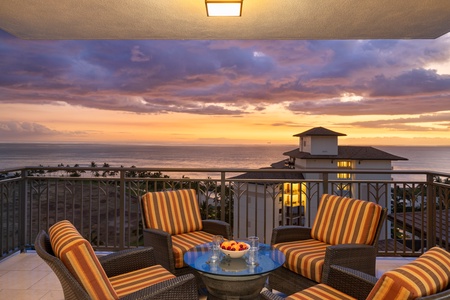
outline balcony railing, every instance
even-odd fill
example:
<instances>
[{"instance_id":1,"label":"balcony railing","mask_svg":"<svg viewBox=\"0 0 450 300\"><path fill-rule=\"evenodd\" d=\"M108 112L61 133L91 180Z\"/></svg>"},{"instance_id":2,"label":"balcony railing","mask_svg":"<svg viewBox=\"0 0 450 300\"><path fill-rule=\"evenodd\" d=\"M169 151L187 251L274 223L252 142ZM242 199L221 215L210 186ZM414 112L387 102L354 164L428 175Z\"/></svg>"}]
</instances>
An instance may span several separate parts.
<instances>
[{"instance_id":1,"label":"balcony railing","mask_svg":"<svg viewBox=\"0 0 450 300\"><path fill-rule=\"evenodd\" d=\"M96 250L109 251L142 246L142 229L139 200L145 192L171 189L192 188L196 190L203 218L222 220L232 224L234 238L242 238L257 234L265 243L270 243L272 229L280 225L300 225L311 226L315 216L321 195L325 193L347 196L374 202L388 208L389 214L381 233L378 252L380 256L418 256L427 248L437 244L449 250L450 232L450 174L421 171L381 171L346 170L351 179L337 179L339 170L214 169L138 168L86 167L28 167L0 171L1 237L0 241L1 259L17 251L32 248L37 233L41 230L46 230L57 221L67 219L74 223L83 236L88 239ZM417 178L413 180L397 178Z\"/></svg>"}]
</instances>

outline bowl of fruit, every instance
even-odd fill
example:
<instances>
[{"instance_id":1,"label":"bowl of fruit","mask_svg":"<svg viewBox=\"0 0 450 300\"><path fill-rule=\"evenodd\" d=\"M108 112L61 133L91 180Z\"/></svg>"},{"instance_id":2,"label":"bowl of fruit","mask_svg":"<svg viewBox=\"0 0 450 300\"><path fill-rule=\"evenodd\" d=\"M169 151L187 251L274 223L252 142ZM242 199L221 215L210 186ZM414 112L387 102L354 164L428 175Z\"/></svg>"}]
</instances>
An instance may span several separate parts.
<instances>
[{"instance_id":1,"label":"bowl of fruit","mask_svg":"<svg viewBox=\"0 0 450 300\"><path fill-rule=\"evenodd\" d=\"M228 256L232 258L239 258L241 257L248 252L250 248L249 244L248 244L244 242L240 242L232 240L228 241L225 241L221 243L220 248L223 253Z\"/></svg>"}]
</instances>

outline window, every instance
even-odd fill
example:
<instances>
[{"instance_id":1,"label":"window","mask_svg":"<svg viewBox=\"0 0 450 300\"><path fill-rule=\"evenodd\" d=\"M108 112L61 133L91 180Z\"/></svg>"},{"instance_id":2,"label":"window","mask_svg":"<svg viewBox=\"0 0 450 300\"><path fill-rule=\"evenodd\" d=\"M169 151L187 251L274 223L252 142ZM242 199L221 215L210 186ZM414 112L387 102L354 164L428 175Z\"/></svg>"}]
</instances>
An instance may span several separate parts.
<instances>
[{"instance_id":1,"label":"window","mask_svg":"<svg viewBox=\"0 0 450 300\"><path fill-rule=\"evenodd\" d=\"M338 179L351 179L351 174L349 173L338 173L337 176Z\"/></svg>"},{"instance_id":2,"label":"window","mask_svg":"<svg viewBox=\"0 0 450 300\"><path fill-rule=\"evenodd\" d=\"M304 225L304 214L306 206L306 200L307 186L305 182L286 182L281 185L280 202L281 206L279 212L280 223L284 219L286 222L286 224L293 225Z\"/></svg>"},{"instance_id":3,"label":"window","mask_svg":"<svg viewBox=\"0 0 450 300\"><path fill-rule=\"evenodd\" d=\"M337 161L337 166L338 168L347 169L352 169L352 161ZM349 173L338 173L337 176L338 179L351 179L351 176L353 176Z\"/></svg>"},{"instance_id":4,"label":"window","mask_svg":"<svg viewBox=\"0 0 450 300\"><path fill-rule=\"evenodd\" d=\"M283 186L283 195L284 205L289 206L299 206L300 204L300 192L301 194L300 187L300 183L284 183Z\"/></svg>"},{"instance_id":5,"label":"window","mask_svg":"<svg viewBox=\"0 0 450 300\"><path fill-rule=\"evenodd\" d=\"M338 161L337 164L338 168L352 168L352 162L350 161Z\"/></svg>"}]
</instances>

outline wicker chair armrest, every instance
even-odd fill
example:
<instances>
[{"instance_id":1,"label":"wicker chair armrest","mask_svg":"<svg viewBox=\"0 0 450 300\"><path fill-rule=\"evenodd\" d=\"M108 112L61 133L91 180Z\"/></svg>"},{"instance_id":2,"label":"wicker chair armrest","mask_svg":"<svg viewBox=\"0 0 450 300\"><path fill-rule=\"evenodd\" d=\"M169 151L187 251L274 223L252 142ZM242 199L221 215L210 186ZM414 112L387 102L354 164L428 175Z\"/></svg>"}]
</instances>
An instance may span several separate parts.
<instances>
[{"instance_id":1,"label":"wicker chair armrest","mask_svg":"<svg viewBox=\"0 0 450 300\"><path fill-rule=\"evenodd\" d=\"M104 256L99 257L99 260L106 273L108 277L110 277L134 271L140 269L152 266L156 264L153 248L139 248L123 250L121 251Z\"/></svg>"},{"instance_id":2,"label":"wicker chair armrest","mask_svg":"<svg viewBox=\"0 0 450 300\"><path fill-rule=\"evenodd\" d=\"M372 289L377 281L377 278L375 277L360 271L336 265L332 265L330 268L327 284L328 285L353 297L357 299L366 299Z\"/></svg>"},{"instance_id":3,"label":"wicker chair armrest","mask_svg":"<svg viewBox=\"0 0 450 300\"><path fill-rule=\"evenodd\" d=\"M260 296L264 299L271 300L281 300L286 299L282 297L276 294L275 294L268 290L264 290L266 291L261 292Z\"/></svg>"},{"instance_id":4,"label":"wicker chair armrest","mask_svg":"<svg viewBox=\"0 0 450 300\"><path fill-rule=\"evenodd\" d=\"M173 273L175 272L175 264L173 251L171 234L158 229L148 228L143 229L144 239L144 247L152 247L154 250L154 254L156 262L161 265L168 270Z\"/></svg>"},{"instance_id":5,"label":"wicker chair armrest","mask_svg":"<svg viewBox=\"0 0 450 300\"><path fill-rule=\"evenodd\" d=\"M311 228L299 226L280 226L273 229L272 234L271 244L273 245L274 244L299 240L311 239Z\"/></svg>"},{"instance_id":6,"label":"wicker chair armrest","mask_svg":"<svg viewBox=\"0 0 450 300\"><path fill-rule=\"evenodd\" d=\"M326 248L325 259L322 274L322 282L327 284L331 265L337 265L360 271L373 276L375 275L376 259L377 250L374 246L358 244L341 244L337 245L333 245Z\"/></svg>"},{"instance_id":7,"label":"wicker chair armrest","mask_svg":"<svg viewBox=\"0 0 450 300\"><path fill-rule=\"evenodd\" d=\"M198 300L198 295L197 286L195 276L192 274L187 274L161 282L151 286L130 294L120 299L128 300L135 299L181 299Z\"/></svg>"},{"instance_id":8,"label":"wicker chair armrest","mask_svg":"<svg viewBox=\"0 0 450 300\"><path fill-rule=\"evenodd\" d=\"M203 230L203 231L216 235L222 235L224 238L229 239L231 238L231 226L226 222L218 220L202 220Z\"/></svg>"},{"instance_id":9,"label":"wicker chair armrest","mask_svg":"<svg viewBox=\"0 0 450 300\"><path fill-rule=\"evenodd\" d=\"M171 234L159 229L151 228L145 228L143 229L144 233L144 246L145 244L145 235L147 235L149 237L153 237L157 239L168 240L170 240L171 236Z\"/></svg>"}]
</instances>

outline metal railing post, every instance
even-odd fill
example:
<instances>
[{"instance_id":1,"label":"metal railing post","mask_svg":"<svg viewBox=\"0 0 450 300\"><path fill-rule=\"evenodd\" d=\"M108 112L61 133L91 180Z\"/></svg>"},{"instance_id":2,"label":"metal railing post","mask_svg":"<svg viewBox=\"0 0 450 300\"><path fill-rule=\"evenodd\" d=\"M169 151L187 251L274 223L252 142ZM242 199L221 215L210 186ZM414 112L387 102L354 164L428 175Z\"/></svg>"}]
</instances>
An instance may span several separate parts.
<instances>
[{"instance_id":1,"label":"metal railing post","mask_svg":"<svg viewBox=\"0 0 450 300\"><path fill-rule=\"evenodd\" d=\"M18 226L19 236L19 243L20 251L23 252L25 251L25 231L26 225L25 227L26 219L26 203L27 189L27 185L26 170L22 169L21 174L20 186L19 195L19 218L18 222L19 222ZM30 241L30 243L34 243L34 241Z\"/></svg>"},{"instance_id":2,"label":"metal railing post","mask_svg":"<svg viewBox=\"0 0 450 300\"><path fill-rule=\"evenodd\" d=\"M426 236L427 237L426 246L429 249L436 245L436 227L437 229L436 222L437 218L436 217L436 204L434 200L436 198L435 195L434 180L433 175L428 173L427 176L427 213Z\"/></svg>"},{"instance_id":3,"label":"metal railing post","mask_svg":"<svg viewBox=\"0 0 450 300\"><path fill-rule=\"evenodd\" d=\"M329 193L328 189L329 181L328 183L329 179L329 173L322 173L323 175L323 192L324 194L328 194Z\"/></svg>"},{"instance_id":4,"label":"metal railing post","mask_svg":"<svg viewBox=\"0 0 450 300\"><path fill-rule=\"evenodd\" d=\"M125 249L125 201L126 197L125 192L125 174L126 172L124 170L120 170L120 200L120 207L119 228L119 248L121 249Z\"/></svg>"}]
</instances>

